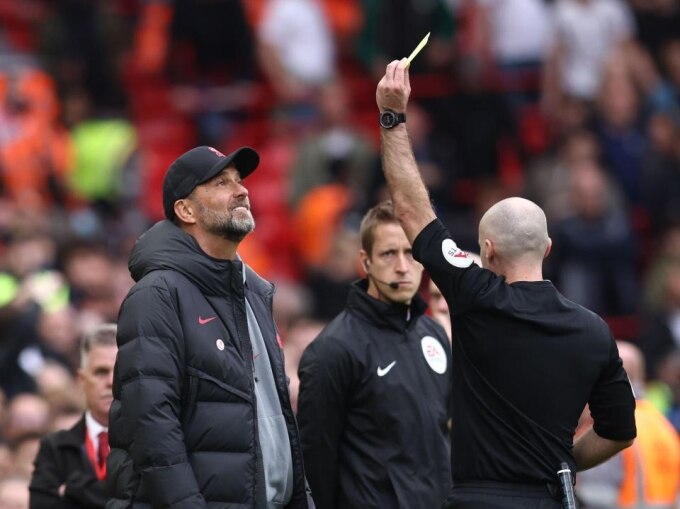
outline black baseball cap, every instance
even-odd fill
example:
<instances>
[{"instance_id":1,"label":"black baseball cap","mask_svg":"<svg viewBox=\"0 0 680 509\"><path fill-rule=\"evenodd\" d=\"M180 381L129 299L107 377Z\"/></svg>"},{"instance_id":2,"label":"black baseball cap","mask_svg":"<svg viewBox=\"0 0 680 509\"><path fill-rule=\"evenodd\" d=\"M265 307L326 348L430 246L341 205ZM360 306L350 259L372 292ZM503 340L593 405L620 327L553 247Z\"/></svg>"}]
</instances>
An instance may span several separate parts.
<instances>
[{"instance_id":1,"label":"black baseball cap","mask_svg":"<svg viewBox=\"0 0 680 509\"><path fill-rule=\"evenodd\" d=\"M259 155L255 150L249 147L242 147L227 155L226 156L216 149L208 146L200 146L186 152L176 159L169 167L165 175L163 183L163 207L166 218L171 220L175 218L174 207L175 201L186 197L199 185L206 182L220 173L228 166L233 163L243 180L256 169L259 163Z\"/></svg>"}]
</instances>

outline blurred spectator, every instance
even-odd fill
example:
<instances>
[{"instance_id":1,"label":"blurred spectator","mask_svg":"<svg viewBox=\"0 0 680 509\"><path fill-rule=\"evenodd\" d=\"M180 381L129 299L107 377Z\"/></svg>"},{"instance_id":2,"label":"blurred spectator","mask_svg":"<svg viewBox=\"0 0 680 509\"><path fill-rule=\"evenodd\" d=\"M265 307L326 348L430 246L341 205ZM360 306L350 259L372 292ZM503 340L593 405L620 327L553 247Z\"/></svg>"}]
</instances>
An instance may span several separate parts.
<instances>
[{"instance_id":1,"label":"blurred spectator","mask_svg":"<svg viewBox=\"0 0 680 509\"><path fill-rule=\"evenodd\" d=\"M411 72L416 74L450 65L453 59L453 36L456 28L453 15L445 0L434 0L426 2L419 2L396 0L361 0L364 22L363 29L358 38L358 56L369 73L376 78L382 76L386 65L392 60L408 57L413 50L425 35L430 31L431 37L423 52L410 66Z\"/></svg>"},{"instance_id":2,"label":"blurred spectator","mask_svg":"<svg viewBox=\"0 0 680 509\"><path fill-rule=\"evenodd\" d=\"M432 138L434 157L437 162L451 174L450 178L457 184L467 180L479 181L483 179L496 177L499 173L501 145L514 137L514 119L501 93L487 89L484 84L482 62L472 59L465 59L458 62L457 76L459 89L455 95L438 97L425 103L432 116ZM454 189L454 200L459 203L470 204L473 198L463 189Z\"/></svg>"},{"instance_id":3,"label":"blurred spectator","mask_svg":"<svg viewBox=\"0 0 680 509\"><path fill-rule=\"evenodd\" d=\"M299 320L289 328L284 345L284 351L285 367L286 373L290 380L289 387L292 410L297 413L297 408L299 388L299 383L298 368L301 356L305 349L317 336L325 326L325 322L307 319Z\"/></svg>"},{"instance_id":4,"label":"blurred spectator","mask_svg":"<svg viewBox=\"0 0 680 509\"><path fill-rule=\"evenodd\" d=\"M0 187L7 196L21 203L25 209L40 211L54 204L63 205L66 199L64 188L64 175L68 162L68 140L65 131L57 126L58 102L52 78L29 60L18 60L10 56L0 58L0 117L2 121L0 136Z\"/></svg>"},{"instance_id":5,"label":"blurred spectator","mask_svg":"<svg viewBox=\"0 0 680 509\"><path fill-rule=\"evenodd\" d=\"M638 435L632 447L622 452L624 467L624 478L620 493L619 502L622 508L646 506L666 506L671 507L678 501L680 494L680 440L676 431L667 420L645 397L645 365L643 355L633 343L618 342L619 353L636 394L636 421Z\"/></svg>"},{"instance_id":6,"label":"blurred spectator","mask_svg":"<svg viewBox=\"0 0 680 509\"><path fill-rule=\"evenodd\" d=\"M70 287L72 304L77 310L90 312L99 317L101 321L111 321L117 318L119 303L133 282L125 269L125 280L128 284L123 288L117 290L116 286L120 272L114 262L114 254L103 245L95 242L76 242L71 243L65 247L60 256L60 265Z\"/></svg>"},{"instance_id":7,"label":"blurred spectator","mask_svg":"<svg viewBox=\"0 0 680 509\"><path fill-rule=\"evenodd\" d=\"M5 509L29 509L28 480L25 476L11 476L0 481L0 508Z\"/></svg>"},{"instance_id":8,"label":"blurred spectator","mask_svg":"<svg viewBox=\"0 0 680 509\"><path fill-rule=\"evenodd\" d=\"M308 191L320 185L339 182L348 186L352 193L354 206L362 210L366 208L371 197L369 185L375 182L379 163L377 152L370 138L355 127L349 122L352 108L349 98L349 92L344 83L336 81L325 86L317 94L320 117L312 132L302 138L297 148L296 160L291 170L290 204L295 209Z\"/></svg>"},{"instance_id":9,"label":"blurred spectator","mask_svg":"<svg viewBox=\"0 0 680 509\"><path fill-rule=\"evenodd\" d=\"M540 0L518 0L510 3L499 0L475 0L481 7L482 22L485 26L483 43L487 48L486 53L491 55L495 63L503 67L521 66L525 65L538 68L545 55L545 50L552 37L552 29L548 6Z\"/></svg>"},{"instance_id":10,"label":"blurred spectator","mask_svg":"<svg viewBox=\"0 0 680 509\"><path fill-rule=\"evenodd\" d=\"M641 199L642 167L642 160L646 147L646 140L640 124L640 107L638 94L631 80L626 73L620 70L613 70L604 77L598 103L598 114L595 120L596 128L602 148L604 159L608 168L618 182L630 204L638 204Z\"/></svg>"},{"instance_id":11,"label":"blurred spectator","mask_svg":"<svg viewBox=\"0 0 680 509\"><path fill-rule=\"evenodd\" d=\"M680 37L680 3L676 0L629 0L635 17L637 28L637 38L646 49L659 61L660 54L665 43L671 39Z\"/></svg>"},{"instance_id":12,"label":"blurred spectator","mask_svg":"<svg viewBox=\"0 0 680 509\"><path fill-rule=\"evenodd\" d=\"M437 158L437 149L433 141L434 129L432 117L426 108L412 100L407 107L407 116L409 128L409 136L411 140L415 157L418 163L423 179L427 186L433 201L437 204L438 209L444 214L452 210L453 175L442 166ZM373 194L369 196L368 204L389 198L383 175L376 165L375 176L373 186ZM380 184L380 188L375 182L376 178Z\"/></svg>"},{"instance_id":13,"label":"blurred spectator","mask_svg":"<svg viewBox=\"0 0 680 509\"><path fill-rule=\"evenodd\" d=\"M35 376L35 380L37 388L38 394L45 398L50 407L52 418L52 427L54 427L56 416L59 415L69 414L75 411L79 411L83 404L81 393L77 389L75 381L70 371L61 364L49 359L47 359Z\"/></svg>"},{"instance_id":14,"label":"blurred spectator","mask_svg":"<svg viewBox=\"0 0 680 509\"><path fill-rule=\"evenodd\" d=\"M428 307L432 318L440 324L445 330L450 342L452 338L451 329L451 323L448 305L441 292L431 279L429 280L428 287Z\"/></svg>"},{"instance_id":15,"label":"blurred spectator","mask_svg":"<svg viewBox=\"0 0 680 509\"><path fill-rule=\"evenodd\" d=\"M559 116L558 104L561 94L587 101L595 100L599 91L605 63L616 51L623 50L634 34L632 15L626 3L621 0L557 0L554 10L555 38L549 59L546 64L543 95L549 112L554 116Z\"/></svg>"},{"instance_id":16,"label":"blurred spectator","mask_svg":"<svg viewBox=\"0 0 680 509\"><path fill-rule=\"evenodd\" d=\"M657 381L652 384L656 398L655 402L670 421L678 433L680 433L680 349L675 349L658 362L656 371L657 375Z\"/></svg>"},{"instance_id":17,"label":"blurred spectator","mask_svg":"<svg viewBox=\"0 0 680 509\"><path fill-rule=\"evenodd\" d=\"M74 370L78 363L78 338L81 332L77 320L78 316L76 311L70 304L53 309L42 309L38 317L37 332L37 342L42 349L55 354L60 360L65 361L67 366Z\"/></svg>"},{"instance_id":18,"label":"blurred spectator","mask_svg":"<svg viewBox=\"0 0 680 509\"><path fill-rule=\"evenodd\" d=\"M652 231L658 234L675 224L680 224L680 118L664 112L653 115L650 119L648 125L648 135L649 145L645 154L642 167L644 204L649 215Z\"/></svg>"},{"instance_id":19,"label":"blurred spectator","mask_svg":"<svg viewBox=\"0 0 680 509\"><path fill-rule=\"evenodd\" d=\"M582 163L595 163L600 160L601 149L597 139L594 134L586 130L579 129L566 134L553 152L549 152L534 160L526 173L524 184L523 196L533 201L542 207L550 224L569 216L574 212L571 203L570 183L572 178L571 171Z\"/></svg>"},{"instance_id":20,"label":"blurred spectator","mask_svg":"<svg viewBox=\"0 0 680 509\"><path fill-rule=\"evenodd\" d=\"M56 250L54 240L38 229L25 233L20 232L9 238L2 256L2 267L7 272L0 273L1 288L0 305L0 384L9 397L24 391L32 392L36 389L33 378L41 368L46 358L51 358L65 364L69 363L61 354L51 348L47 343L41 343L39 335L39 325L42 318L65 306L68 301L68 290L60 273L50 269L54 266Z\"/></svg>"},{"instance_id":21,"label":"blurred spectator","mask_svg":"<svg viewBox=\"0 0 680 509\"><path fill-rule=\"evenodd\" d=\"M24 393L16 396L8 402L7 416L4 424L3 435L10 445L18 444L23 438L44 434L48 428L50 416L50 410L46 401L41 397L36 395Z\"/></svg>"},{"instance_id":22,"label":"blurred spectator","mask_svg":"<svg viewBox=\"0 0 680 509\"><path fill-rule=\"evenodd\" d=\"M303 198L293 216L293 229L295 233L296 251L303 269L310 270L321 267L338 252L334 250L338 246L336 237L343 228L346 215L353 207L353 195L347 186L341 183L330 183L312 188Z\"/></svg>"},{"instance_id":23,"label":"blurred spectator","mask_svg":"<svg viewBox=\"0 0 680 509\"><path fill-rule=\"evenodd\" d=\"M358 262L357 253L359 242L358 231L341 226L328 232L330 237L328 248L319 265L312 266L307 274L306 283L313 297L313 318L323 321L329 321L343 309L350 289L350 284L358 277Z\"/></svg>"},{"instance_id":24,"label":"blurred spectator","mask_svg":"<svg viewBox=\"0 0 680 509\"><path fill-rule=\"evenodd\" d=\"M322 0L325 12L328 19L335 43L337 53L340 60L351 59L355 51L355 41L358 34L363 27L364 23L362 8L362 0Z\"/></svg>"},{"instance_id":25,"label":"blurred spectator","mask_svg":"<svg viewBox=\"0 0 680 509\"><path fill-rule=\"evenodd\" d=\"M559 114L558 118L551 118L550 128L554 132L557 139L563 138L572 132L580 130L587 130L591 128L593 112L590 103L577 98L564 95L556 101L558 101L557 110Z\"/></svg>"},{"instance_id":26,"label":"blurred spectator","mask_svg":"<svg viewBox=\"0 0 680 509\"><path fill-rule=\"evenodd\" d=\"M121 80L121 71L124 53L130 45L131 27L120 6L121 2L112 2L97 0L52 0L42 2L43 12L38 28L39 42L38 54L61 90L81 88L91 97L97 106L120 107L125 103Z\"/></svg>"},{"instance_id":27,"label":"blurred spectator","mask_svg":"<svg viewBox=\"0 0 680 509\"><path fill-rule=\"evenodd\" d=\"M662 56L662 69L667 77L668 81L674 91L677 102L680 102L680 35L670 41L664 46Z\"/></svg>"},{"instance_id":28,"label":"blurred spectator","mask_svg":"<svg viewBox=\"0 0 680 509\"><path fill-rule=\"evenodd\" d=\"M311 296L306 286L300 285L282 280L277 283L273 304L274 320L282 335L284 344L287 344L287 337L291 327L296 325L300 321L311 315L312 307Z\"/></svg>"},{"instance_id":29,"label":"blurred spectator","mask_svg":"<svg viewBox=\"0 0 680 509\"><path fill-rule=\"evenodd\" d=\"M67 182L70 192L79 200L95 205L104 218L113 216L115 211L121 214L126 210L115 210L115 206L128 207L134 203L138 196L140 184L136 166L137 132L131 122L117 113L100 113L95 109L91 114L79 119L71 128L73 159L67 173Z\"/></svg>"},{"instance_id":30,"label":"blurred spectator","mask_svg":"<svg viewBox=\"0 0 680 509\"><path fill-rule=\"evenodd\" d=\"M134 59L139 71L150 74L167 71L174 81L199 82L202 78L237 79L250 78L254 70L253 38L246 20L242 1L218 0L207 2L194 2L190 0L149 0L143 4L135 37Z\"/></svg>"},{"instance_id":31,"label":"blurred spectator","mask_svg":"<svg viewBox=\"0 0 680 509\"><path fill-rule=\"evenodd\" d=\"M480 42L482 46L482 54L491 59L498 73L499 85L510 101L511 110L516 111L521 107L537 100L538 94L531 81L540 75L541 66L547 55L546 49L553 38L553 29L549 8L543 0L516 0L509 2L502 0L474 0L480 7Z\"/></svg>"},{"instance_id":32,"label":"blurred spectator","mask_svg":"<svg viewBox=\"0 0 680 509\"><path fill-rule=\"evenodd\" d=\"M13 446L13 472L22 476L30 477L33 472L33 462L39 448L41 435L48 430L46 429L39 433L30 434L25 436Z\"/></svg>"},{"instance_id":33,"label":"blurred spectator","mask_svg":"<svg viewBox=\"0 0 680 509\"><path fill-rule=\"evenodd\" d=\"M80 409L66 409L54 415L49 432L52 433L63 430L67 430L71 428L79 421L82 416L82 410Z\"/></svg>"},{"instance_id":34,"label":"blurred spectator","mask_svg":"<svg viewBox=\"0 0 680 509\"><path fill-rule=\"evenodd\" d=\"M243 2L232 0L195 1L191 0L149 0L142 3L136 30L132 60L136 86L142 89L138 111L147 122L149 113L155 111L180 123L175 113L182 111L193 115L197 128L196 139L189 141L187 145L201 144L218 145L229 131L237 117L242 115L241 109L251 101L251 84L257 71L253 35L246 18Z\"/></svg>"},{"instance_id":35,"label":"blurred spectator","mask_svg":"<svg viewBox=\"0 0 680 509\"><path fill-rule=\"evenodd\" d=\"M27 229L26 231L18 231L10 238L6 249L3 254L4 270L5 270L20 280L28 276L53 267L56 255L56 246L54 240L47 234L39 229L31 231Z\"/></svg>"},{"instance_id":36,"label":"blurred spectator","mask_svg":"<svg viewBox=\"0 0 680 509\"><path fill-rule=\"evenodd\" d=\"M595 162L584 162L571 171L571 203L573 214L555 224L551 232L554 240L553 258L555 274L561 292L568 298L600 314L626 314L636 311L638 292L635 275L635 245L625 211L611 206L607 201L606 179L600 167Z\"/></svg>"},{"instance_id":37,"label":"blurred spectator","mask_svg":"<svg viewBox=\"0 0 680 509\"><path fill-rule=\"evenodd\" d=\"M314 96L322 86L330 82L336 76L335 50L326 15L319 0L270 0L265 8L258 31L258 47L261 67L278 97L285 104L304 106L312 104ZM303 115L306 113L303 108L298 113Z\"/></svg>"},{"instance_id":38,"label":"blurred spectator","mask_svg":"<svg viewBox=\"0 0 680 509\"><path fill-rule=\"evenodd\" d=\"M656 274L652 274L654 283L658 286L658 302L648 302L643 314L641 331L638 344L644 355L647 367L647 375L649 379L657 379L659 363L668 355L675 351L680 351L680 258L673 257L657 260L652 266Z\"/></svg>"},{"instance_id":39,"label":"blurred spectator","mask_svg":"<svg viewBox=\"0 0 680 509\"><path fill-rule=\"evenodd\" d=\"M12 475L13 469L13 456L9 446L5 443L0 443L0 480L5 479Z\"/></svg>"},{"instance_id":40,"label":"blurred spectator","mask_svg":"<svg viewBox=\"0 0 680 509\"><path fill-rule=\"evenodd\" d=\"M645 291L643 296L644 310L653 314L662 313L668 308L667 302L669 283L668 274L680 259L680 223L669 227L654 238L654 256L650 258L646 266L646 270L643 274Z\"/></svg>"},{"instance_id":41,"label":"blurred spectator","mask_svg":"<svg viewBox=\"0 0 680 509\"><path fill-rule=\"evenodd\" d=\"M35 458L35 469L31 482L31 507L35 509L50 507L76 507L103 508L108 498L104 484L106 473L106 459L109 451L108 436L108 415L112 400L112 390L113 370L117 352L115 324L103 324L83 335L81 346L81 366L78 372L78 378L86 398L86 412L73 427L45 436L40 443L40 449Z\"/></svg>"}]
</instances>

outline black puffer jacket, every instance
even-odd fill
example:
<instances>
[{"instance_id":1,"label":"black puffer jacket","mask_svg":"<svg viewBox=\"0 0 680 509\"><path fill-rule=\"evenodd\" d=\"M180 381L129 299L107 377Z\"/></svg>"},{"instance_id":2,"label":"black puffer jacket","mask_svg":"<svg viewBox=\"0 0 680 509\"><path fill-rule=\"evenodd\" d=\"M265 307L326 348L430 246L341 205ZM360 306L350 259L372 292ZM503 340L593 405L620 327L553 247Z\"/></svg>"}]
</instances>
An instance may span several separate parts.
<instances>
[{"instance_id":1,"label":"black puffer jacket","mask_svg":"<svg viewBox=\"0 0 680 509\"><path fill-rule=\"evenodd\" d=\"M293 498L288 508L309 508L297 428L290 404L282 354L272 316L273 286L239 261L215 260L204 253L193 238L168 221L161 221L141 236L131 254L129 268L136 283L121 306L118 327L119 350L114 373L113 402L110 413L110 452L107 479L114 498L107 505L108 509L130 508L266 508L265 484L258 438L256 404L252 378L252 350L248 332L245 303L246 296L256 316L266 344L290 438L294 472ZM247 270L245 288L243 282L243 266Z\"/></svg>"}]
</instances>

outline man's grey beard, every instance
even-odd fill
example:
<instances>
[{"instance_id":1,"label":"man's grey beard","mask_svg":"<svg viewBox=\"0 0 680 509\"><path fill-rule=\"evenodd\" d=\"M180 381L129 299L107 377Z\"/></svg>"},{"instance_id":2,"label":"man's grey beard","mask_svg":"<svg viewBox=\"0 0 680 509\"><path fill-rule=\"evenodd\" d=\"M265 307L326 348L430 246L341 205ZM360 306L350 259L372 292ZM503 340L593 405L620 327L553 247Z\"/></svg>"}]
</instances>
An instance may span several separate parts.
<instances>
[{"instance_id":1,"label":"man's grey beard","mask_svg":"<svg viewBox=\"0 0 680 509\"><path fill-rule=\"evenodd\" d=\"M243 240L247 234L253 231L255 227L255 221L249 210L247 217L243 218L237 218L232 215L225 220L223 213L217 213L209 210L199 205L199 210L205 221L205 229L231 242L239 242Z\"/></svg>"},{"instance_id":2,"label":"man's grey beard","mask_svg":"<svg viewBox=\"0 0 680 509\"><path fill-rule=\"evenodd\" d=\"M234 242L238 242L242 241L244 237L255 229L255 221L250 213L248 218L239 218L239 219L232 217L228 220L226 224L220 225L219 224L217 233L227 240Z\"/></svg>"}]
</instances>

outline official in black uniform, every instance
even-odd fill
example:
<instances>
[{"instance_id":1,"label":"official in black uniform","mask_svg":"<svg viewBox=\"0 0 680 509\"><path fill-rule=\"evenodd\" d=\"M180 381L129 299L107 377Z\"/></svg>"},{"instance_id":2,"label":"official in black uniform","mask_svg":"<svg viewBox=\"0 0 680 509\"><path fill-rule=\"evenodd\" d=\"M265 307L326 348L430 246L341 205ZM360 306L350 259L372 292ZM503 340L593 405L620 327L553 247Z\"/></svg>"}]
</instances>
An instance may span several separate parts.
<instances>
[{"instance_id":1,"label":"official in black uniform","mask_svg":"<svg viewBox=\"0 0 680 509\"><path fill-rule=\"evenodd\" d=\"M556 489L561 462L566 462L572 471L590 468L631 444L636 434L633 394L609 329L597 315L563 297L542 275L542 261L551 248L544 212L535 204L522 198L509 198L494 205L484 214L478 229L483 269L475 265L467 254L459 249L434 212L414 159L405 124L399 114L405 111L410 89L406 59L390 63L377 89L377 101L380 111L383 166L396 213L414 249L414 257L421 262L448 302L452 321L453 351L453 399L452 462L453 490L445 507L485 509L526 507L539 508L560 508ZM573 444L573 435L580 413L588 402L595 425Z\"/></svg>"},{"instance_id":2,"label":"official in black uniform","mask_svg":"<svg viewBox=\"0 0 680 509\"><path fill-rule=\"evenodd\" d=\"M451 362L448 340L443 328L424 314L427 305L416 293L421 283L422 266L413 259L411 246L393 213L391 203L385 202L371 209L362 221L360 257L368 278L353 284L346 309L329 324L304 352L299 367L300 386L298 420L306 471L315 504L320 509L430 509L440 507L450 488L449 434L448 430Z\"/></svg>"}]
</instances>

